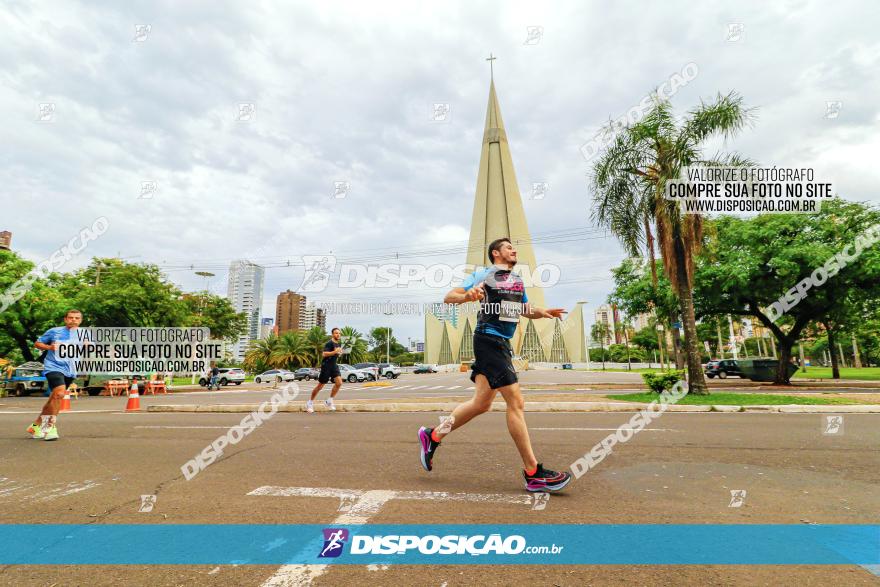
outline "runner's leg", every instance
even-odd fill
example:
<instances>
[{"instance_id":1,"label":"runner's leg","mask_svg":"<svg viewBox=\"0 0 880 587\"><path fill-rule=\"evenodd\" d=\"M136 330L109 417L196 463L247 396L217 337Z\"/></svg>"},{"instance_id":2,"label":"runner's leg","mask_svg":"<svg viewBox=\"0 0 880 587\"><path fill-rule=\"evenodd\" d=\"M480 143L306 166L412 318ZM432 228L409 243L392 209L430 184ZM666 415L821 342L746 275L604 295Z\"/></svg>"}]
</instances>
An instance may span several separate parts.
<instances>
[{"instance_id":1,"label":"runner's leg","mask_svg":"<svg viewBox=\"0 0 880 587\"><path fill-rule=\"evenodd\" d=\"M490 410L490 408L498 390L492 390L486 377L481 374L477 374L475 378L475 389L474 396L466 402L460 404L453 410L452 415L454 419L451 429L454 430L462 426L477 416ZM439 432L439 430L435 430L435 440L439 440L448 434Z\"/></svg>"},{"instance_id":2,"label":"runner's leg","mask_svg":"<svg viewBox=\"0 0 880 587\"><path fill-rule=\"evenodd\" d=\"M509 432L515 443L523 461L525 471L534 471L537 466L537 461L533 451L524 413L524 399L521 392L519 382L498 389L507 404L506 417Z\"/></svg>"},{"instance_id":3,"label":"runner's leg","mask_svg":"<svg viewBox=\"0 0 880 587\"><path fill-rule=\"evenodd\" d=\"M338 375L333 379L334 383L333 387L331 391L331 399L335 398L342 385L342 380L341 375Z\"/></svg>"},{"instance_id":4,"label":"runner's leg","mask_svg":"<svg viewBox=\"0 0 880 587\"><path fill-rule=\"evenodd\" d=\"M59 414L61 405L67 386L62 384L53 388L49 398L43 407L40 416L38 416L34 423L39 425L51 415L50 424L54 422L55 418Z\"/></svg>"}]
</instances>

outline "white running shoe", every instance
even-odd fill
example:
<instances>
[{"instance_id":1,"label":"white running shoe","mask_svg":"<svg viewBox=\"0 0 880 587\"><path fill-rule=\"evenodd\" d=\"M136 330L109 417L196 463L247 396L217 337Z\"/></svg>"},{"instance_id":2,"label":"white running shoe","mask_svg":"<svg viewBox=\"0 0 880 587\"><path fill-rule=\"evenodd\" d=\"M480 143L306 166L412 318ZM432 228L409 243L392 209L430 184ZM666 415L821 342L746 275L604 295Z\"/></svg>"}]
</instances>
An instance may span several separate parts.
<instances>
[{"instance_id":1,"label":"white running shoe","mask_svg":"<svg viewBox=\"0 0 880 587\"><path fill-rule=\"evenodd\" d=\"M336 407L335 406L332 398L328 398L328 399L324 401L325 404L330 411L336 411Z\"/></svg>"},{"instance_id":2,"label":"white running shoe","mask_svg":"<svg viewBox=\"0 0 880 587\"><path fill-rule=\"evenodd\" d=\"M312 400L308 400L306 404L306 412L309 413L313 413L314 411L314 407L313 402Z\"/></svg>"}]
</instances>

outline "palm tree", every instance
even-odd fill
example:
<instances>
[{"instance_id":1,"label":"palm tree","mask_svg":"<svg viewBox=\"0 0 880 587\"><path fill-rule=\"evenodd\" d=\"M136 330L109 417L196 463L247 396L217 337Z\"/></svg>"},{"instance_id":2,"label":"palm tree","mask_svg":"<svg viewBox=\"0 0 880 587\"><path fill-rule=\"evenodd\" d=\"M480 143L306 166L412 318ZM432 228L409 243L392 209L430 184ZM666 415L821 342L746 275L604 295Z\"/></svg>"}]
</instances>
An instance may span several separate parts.
<instances>
[{"instance_id":1,"label":"palm tree","mask_svg":"<svg viewBox=\"0 0 880 587\"><path fill-rule=\"evenodd\" d=\"M740 96L733 92L725 96L718 95L713 103L702 103L677 124L668 101L656 101L644 119L626 127L594 166L591 188L595 196L593 218L618 237L630 255L641 256L643 245L650 256L653 278L656 284L656 270L654 254L655 233L663 261L663 268L678 299L684 331L686 361L691 394L708 394L700 362L692 294L694 266L693 257L700 250L703 240L703 217L698 214L681 214L678 203L663 198L666 181L678 179L683 167L694 165L717 166L748 166L754 163L734 153L707 158L702 155L701 144L710 137L719 134L728 139L752 121L752 110L744 107Z\"/></svg>"},{"instance_id":2,"label":"palm tree","mask_svg":"<svg viewBox=\"0 0 880 587\"><path fill-rule=\"evenodd\" d=\"M321 326L315 326L308 331L305 336L306 343L309 348L312 355L311 366L320 364L323 357L323 350L328 338L327 334Z\"/></svg>"},{"instance_id":3,"label":"palm tree","mask_svg":"<svg viewBox=\"0 0 880 587\"><path fill-rule=\"evenodd\" d=\"M268 369L272 366L272 356L278 347L279 339L275 334L270 334L266 339L252 340L243 360L243 366L248 370L254 373L260 373Z\"/></svg>"},{"instance_id":4,"label":"palm tree","mask_svg":"<svg viewBox=\"0 0 880 587\"><path fill-rule=\"evenodd\" d=\"M362 334L354 328L349 326L341 327L341 339L346 348L352 348L351 352L348 356L348 360L352 363L359 363L364 362L368 357L367 341L364 339Z\"/></svg>"},{"instance_id":5,"label":"palm tree","mask_svg":"<svg viewBox=\"0 0 880 587\"><path fill-rule=\"evenodd\" d=\"M308 345L305 338L302 333L295 331L289 331L280 336L277 346L271 355L271 361L273 366L277 368L295 369L310 363L312 356Z\"/></svg>"},{"instance_id":6,"label":"palm tree","mask_svg":"<svg viewBox=\"0 0 880 587\"><path fill-rule=\"evenodd\" d=\"M596 322L592 325L591 332L591 336L593 340L600 343L602 366L604 372L605 369L605 351L604 347L605 341L610 335L610 327L607 323L601 322Z\"/></svg>"}]
</instances>

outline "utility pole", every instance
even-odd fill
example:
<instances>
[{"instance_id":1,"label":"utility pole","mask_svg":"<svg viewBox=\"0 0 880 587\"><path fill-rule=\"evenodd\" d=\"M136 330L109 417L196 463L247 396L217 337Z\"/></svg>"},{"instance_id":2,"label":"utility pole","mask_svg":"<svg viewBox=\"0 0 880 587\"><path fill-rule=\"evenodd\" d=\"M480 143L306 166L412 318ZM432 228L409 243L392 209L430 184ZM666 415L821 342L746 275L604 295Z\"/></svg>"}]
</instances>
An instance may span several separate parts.
<instances>
[{"instance_id":1,"label":"utility pole","mask_svg":"<svg viewBox=\"0 0 880 587\"><path fill-rule=\"evenodd\" d=\"M724 355L723 342L721 332L720 323L721 323L720 319L716 318L716 324L718 344L718 348L720 356L719 358L723 360L725 358Z\"/></svg>"},{"instance_id":2,"label":"utility pole","mask_svg":"<svg viewBox=\"0 0 880 587\"><path fill-rule=\"evenodd\" d=\"M807 372L807 369L805 361L803 348L801 342L798 343L799 349L799 353L801 365L801 368L803 372Z\"/></svg>"}]
</instances>

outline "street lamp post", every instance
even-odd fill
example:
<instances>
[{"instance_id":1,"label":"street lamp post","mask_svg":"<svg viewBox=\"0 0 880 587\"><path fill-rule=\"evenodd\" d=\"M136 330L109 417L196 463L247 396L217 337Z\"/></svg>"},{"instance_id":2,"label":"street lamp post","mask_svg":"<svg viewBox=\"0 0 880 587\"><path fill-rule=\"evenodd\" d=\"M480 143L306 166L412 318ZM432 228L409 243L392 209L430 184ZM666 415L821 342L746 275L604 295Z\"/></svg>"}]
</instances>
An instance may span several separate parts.
<instances>
[{"instance_id":1,"label":"street lamp post","mask_svg":"<svg viewBox=\"0 0 880 587\"><path fill-rule=\"evenodd\" d=\"M215 274L211 272L205 271L196 271L195 274L205 278L205 295L201 299L199 305L199 316L201 317L203 312L203 308L205 303L205 297L208 295L209 281L211 277L215 276ZM194 371L191 378L191 384L195 384L196 378L196 374Z\"/></svg>"},{"instance_id":2,"label":"street lamp post","mask_svg":"<svg viewBox=\"0 0 880 587\"><path fill-rule=\"evenodd\" d=\"M390 366L390 347L391 329L390 324L387 326L386 339L386 361ZM386 316L391 316L393 312L382 312ZM377 374L377 380L378 378L378 372Z\"/></svg>"}]
</instances>

